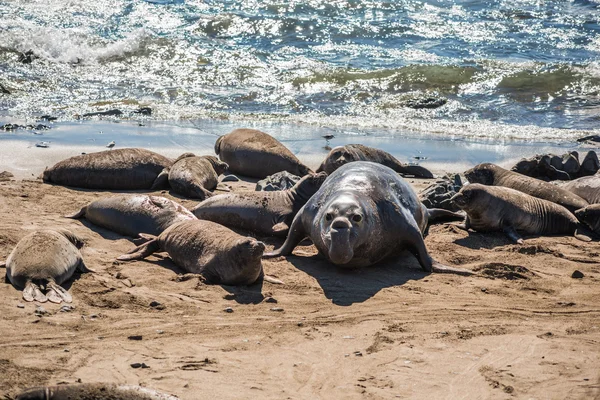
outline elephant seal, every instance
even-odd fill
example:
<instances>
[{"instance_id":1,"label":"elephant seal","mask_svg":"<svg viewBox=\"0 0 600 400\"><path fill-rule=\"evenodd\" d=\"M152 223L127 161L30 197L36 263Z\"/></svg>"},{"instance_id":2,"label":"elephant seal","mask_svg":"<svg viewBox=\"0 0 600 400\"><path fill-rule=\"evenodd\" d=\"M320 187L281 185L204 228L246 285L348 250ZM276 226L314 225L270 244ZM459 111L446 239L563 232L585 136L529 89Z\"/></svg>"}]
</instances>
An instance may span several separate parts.
<instances>
[{"instance_id":1,"label":"elephant seal","mask_svg":"<svg viewBox=\"0 0 600 400\"><path fill-rule=\"evenodd\" d=\"M83 246L83 241L69 231L60 229L61 230L44 230L36 231L27 235L20 240L8 257L5 263L0 264L6 266L6 278L16 287L23 290L23 299L29 302L33 301L44 302L48 301L56 303L67 302L72 302L72 296L59 285L69 279L78 268L81 272L91 272L85 265L78 249ZM42 293L40 286L45 286L46 294Z\"/></svg>"},{"instance_id":2,"label":"elephant seal","mask_svg":"<svg viewBox=\"0 0 600 400\"><path fill-rule=\"evenodd\" d=\"M425 178L429 179L434 178L433 174L425 168L417 165L411 165L402 163L390 154L382 150L358 144L347 144L349 145L334 147L328 154L316 172L324 171L330 174L343 165L347 163L358 161L370 161L384 165L403 175L411 175L420 178Z\"/></svg>"},{"instance_id":3,"label":"elephant seal","mask_svg":"<svg viewBox=\"0 0 600 400\"><path fill-rule=\"evenodd\" d=\"M600 204L592 204L586 207L575 211L575 215L579 221L580 221L590 228L592 231L598 235L600 235Z\"/></svg>"},{"instance_id":4,"label":"elephant seal","mask_svg":"<svg viewBox=\"0 0 600 400\"><path fill-rule=\"evenodd\" d=\"M169 184L174 192L187 197L203 200L213 195L210 191L215 189L218 184L218 176L224 173L228 166L226 163L220 161L214 156L204 156L198 157L191 153L185 153L176 160L171 167L168 174L168 178Z\"/></svg>"},{"instance_id":5,"label":"elephant seal","mask_svg":"<svg viewBox=\"0 0 600 400\"><path fill-rule=\"evenodd\" d=\"M251 129L237 129L227 134L219 137L215 144L215 152L221 160L229 164L229 171L236 174L262 179L268 176L284 170L300 177L312 172L308 167L301 163L295 155L280 142L266 133Z\"/></svg>"},{"instance_id":6,"label":"elephant seal","mask_svg":"<svg viewBox=\"0 0 600 400\"><path fill-rule=\"evenodd\" d=\"M165 168L169 168L172 164L171 160L161 155L148 150L136 148L124 148L126 149L109 150L75 156L61 161L44 171L42 177L44 182L73 187L93 189L129 190L150 189L156 189L165 187L167 180L167 175L161 173Z\"/></svg>"},{"instance_id":7,"label":"elephant seal","mask_svg":"<svg viewBox=\"0 0 600 400\"><path fill-rule=\"evenodd\" d=\"M75 213L64 217L76 219L84 217L92 223L120 234L137 238L141 232L157 236L172 224L186 220L195 220L196 218L192 213L178 203L163 197L158 196L125 194L100 199L92 202Z\"/></svg>"},{"instance_id":8,"label":"elephant seal","mask_svg":"<svg viewBox=\"0 0 600 400\"><path fill-rule=\"evenodd\" d=\"M318 250L332 263L342 267L357 267L368 266L407 249L416 256L423 270L430 272L447 272L469 275L474 274L470 271L447 267L433 260L428 253L424 243L423 236L430 220L441 217L458 217L454 212L437 209L429 210L419 201L415 192L406 181L390 168L373 162L357 161L342 166L331 174L325 181L321 187L300 210L294 219L287 238L282 247L264 256L271 257L291 254L292 250L306 237L310 238Z\"/></svg>"},{"instance_id":9,"label":"elephant seal","mask_svg":"<svg viewBox=\"0 0 600 400\"><path fill-rule=\"evenodd\" d=\"M157 237L145 234L139 235L148 241L130 252L117 258L122 261L142 259L158 251L167 251L173 262L188 272L202 275L207 283L231 285L250 285L262 277L269 280L264 274L261 261L261 257L265 249L265 244L253 238L241 236L227 228L211 221L193 220L182 222L172 225Z\"/></svg>"},{"instance_id":10,"label":"elephant seal","mask_svg":"<svg viewBox=\"0 0 600 400\"><path fill-rule=\"evenodd\" d=\"M522 244L523 240L516 231L520 231L536 235L571 234L582 240L587 241L591 239L577 231L585 230L574 215L564 207L552 202L532 196L514 189L500 186L490 186L474 183L463 187L451 200L468 214L462 229L472 228L480 232L502 231L514 242Z\"/></svg>"},{"instance_id":11,"label":"elephant seal","mask_svg":"<svg viewBox=\"0 0 600 400\"><path fill-rule=\"evenodd\" d=\"M482 163L467 171L464 174L470 183L478 183L493 186L501 186L511 188L541 199L547 200L563 206L572 212L588 205L588 202L575 194L567 190L552 184L511 171L490 163Z\"/></svg>"},{"instance_id":12,"label":"elephant seal","mask_svg":"<svg viewBox=\"0 0 600 400\"><path fill-rule=\"evenodd\" d=\"M579 178L565 183L561 185L562 188L569 191L585 200L590 204L600 204L600 176L593 175Z\"/></svg>"},{"instance_id":13,"label":"elephant seal","mask_svg":"<svg viewBox=\"0 0 600 400\"><path fill-rule=\"evenodd\" d=\"M178 400L177 397L158 392L154 390L139 386L94 383L92 384L74 384L38 387L28 389L17 395L14 400L116 400Z\"/></svg>"},{"instance_id":14,"label":"elephant seal","mask_svg":"<svg viewBox=\"0 0 600 400\"><path fill-rule=\"evenodd\" d=\"M199 219L212 221L223 225L275 236L285 236L296 214L300 209L321 186L327 177L325 171L318 174L307 174L291 189L283 191L235 193L217 195L200 203L191 210Z\"/></svg>"}]
</instances>

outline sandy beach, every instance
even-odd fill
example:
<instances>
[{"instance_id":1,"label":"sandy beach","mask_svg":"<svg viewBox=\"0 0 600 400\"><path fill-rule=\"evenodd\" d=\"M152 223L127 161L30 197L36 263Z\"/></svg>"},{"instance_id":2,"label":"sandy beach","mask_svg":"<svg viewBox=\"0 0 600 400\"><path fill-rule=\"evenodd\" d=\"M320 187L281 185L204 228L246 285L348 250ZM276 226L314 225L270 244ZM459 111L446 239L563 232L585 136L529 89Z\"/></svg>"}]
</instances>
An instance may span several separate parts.
<instances>
[{"instance_id":1,"label":"sandy beach","mask_svg":"<svg viewBox=\"0 0 600 400\"><path fill-rule=\"evenodd\" d=\"M86 240L82 253L87 265L97 273L79 275L66 286L74 297L73 310L63 312L59 305L44 303L42 315L36 315L37 304L23 302L20 292L8 284L0 284L0 347L0 394L11 396L26 387L44 384L106 382L142 385L190 400L209 398L313 399L317 398L372 399L409 398L563 399L600 398L600 316L598 242L584 243L572 237L527 237L523 246L514 245L502 234L467 233L449 225L434 225L425 241L432 256L443 263L476 271L480 276L466 277L422 273L415 258L408 253L374 267L342 272L321 258L309 242L302 243L291 257L263 261L266 272L285 282L283 286L265 282L247 287L207 286L195 279L178 281L179 270L164 253L131 263L116 262L116 257L134 248L133 240L81 221L61 217L110 192L80 190L45 184L37 179L42 165L65 157L67 150L54 147L46 149L23 149L53 156L24 162L26 172L13 171L17 179L0 183L0 259L5 259L21 237L37 228L66 227ZM190 208L197 204L164 191L153 193L171 198ZM236 191L255 189L253 181L244 180L233 185ZM257 236L271 248L280 246L283 240ZM417 191L429 185L429 181L409 179ZM576 269L584 274L582 279L571 278ZM3 160L18 158L3 150Z\"/></svg>"}]
</instances>

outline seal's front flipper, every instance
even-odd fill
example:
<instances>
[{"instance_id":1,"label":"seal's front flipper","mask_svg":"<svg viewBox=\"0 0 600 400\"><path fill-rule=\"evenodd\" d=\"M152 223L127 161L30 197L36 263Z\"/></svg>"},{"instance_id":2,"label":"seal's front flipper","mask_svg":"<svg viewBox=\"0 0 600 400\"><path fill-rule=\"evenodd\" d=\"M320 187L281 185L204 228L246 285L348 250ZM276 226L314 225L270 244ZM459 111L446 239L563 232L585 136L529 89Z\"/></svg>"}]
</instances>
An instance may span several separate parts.
<instances>
[{"instance_id":1,"label":"seal's front flipper","mask_svg":"<svg viewBox=\"0 0 600 400\"><path fill-rule=\"evenodd\" d=\"M400 167L393 168L399 173L405 175L411 175L417 178L433 179L434 175L427 169L421 166L415 165L404 164Z\"/></svg>"},{"instance_id":2,"label":"seal's front flipper","mask_svg":"<svg viewBox=\"0 0 600 400\"><path fill-rule=\"evenodd\" d=\"M0 268L6 268L6 262L4 261L5 262L0 262Z\"/></svg>"},{"instance_id":3,"label":"seal's front flipper","mask_svg":"<svg viewBox=\"0 0 600 400\"><path fill-rule=\"evenodd\" d=\"M23 299L28 302L38 301L42 303L48 300L46 296L42 293L38 285L34 284L33 282L29 281L26 285L25 289L23 291Z\"/></svg>"},{"instance_id":4,"label":"seal's front flipper","mask_svg":"<svg viewBox=\"0 0 600 400\"><path fill-rule=\"evenodd\" d=\"M518 244L523 244L523 240L522 238L517 232L514 227L508 225L503 227L503 231L509 239Z\"/></svg>"},{"instance_id":5,"label":"seal's front flipper","mask_svg":"<svg viewBox=\"0 0 600 400\"><path fill-rule=\"evenodd\" d=\"M283 233L289 231L290 227L284 222L281 222L274 225L273 224L272 230L274 234Z\"/></svg>"},{"instance_id":6,"label":"seal's front flipper","mask_svg":"<svg viewBox=\"0 0 600 400\"><path fill-rule=\"evenodd\" d=\"M134 249L128 253L124 255L117 257L117 260L122 261L126 261L133 260L142 259L150 255L159 250L160 247L157 239L154 239Z\"/></svg>"},{"instance_id":7,"label":"seal's front flipper","mask_svg":"<svg viewBox=\"0 0 600 400\"><path fill-rule=\"evenodd\" d=\"M476 275L476 273L475 272L460 268L450 267L440 263L436 261L432 261L432 272L439 273L446 273L455 274L463 276L469 276Z\"/></svg>"},{"instance_id":8,"label":"seal's front flipper","mask_svg":"<svg viewBox=\"0 0 600 400\"><path fill-rule=\"evenodd\" d=\"M73 214L64 216L65 218L78 219L85 216L87 208L87 206L86 206L82 208L77 212Z\"/></svg>"},{"instance_id":9,"label":"seal's front flipper","mask_svg":"<svg viewBox=\"0 0 600 400\"><path fill-rule=\"evenodd\" d=\"M581 241L588 242L592 241L592 237L594 236L594 233L582 225L576 229L574 233L574 237Z\"/></svg>"},{"instance_id":10,"label":"seal's front flipper","mask_svg":"<svg viewBox=\"0 0 600 400\"><path fill-rule=\"evenodd\" d=\"M437 208L433 208L431 209L427 209L428 221L429 224L442 220L458 221L465 220L466 214L464 211L453 212L448 210Z\"/></svg>"},{"instance_id":11,"label":"seal's front flipper","mask_svg":"<svg viewBox=\"0 0 600 400\"><path fill-rule=\"evenodd\" d=\"M49 301L55 303L60 304L61 302L72 303L72 296L65 289L58 285L54 282L48 282L47 288L48 288L46 295Z\"/></svg>"},{"instance_id":12,"label":"seal's front flipper","mask_svg":"<svg viewBox=\"0 0 600 400\"><path fill-rule=\"evenodd\" d=\"M216 190L218 190L227 192L231 192L231 188L227 185L223 183L219 182L221 183L218 183L215 189Z\"/></svg>"},{"instance_id":13,"label":"seal's front flipper","mask_svg":"<svg viewBox=\"0 0 600 400\"><path fill-rule=\"evenodd\" d=\"M83 260L81 260L81 261L77 267L77 270L82 273L96 273L96 271L91 269L86 266Z\"/></svg>"},{"instance_id":14,"label":"seal's front flipper","mask_svg":"<svg viewBox=\"0 0 600 400\"><path fill-rule=\"evenodd\" d=\"M271 258L280 256L285 255L290 255L295 247L307 236L302 221L302 214L304 210L304 206L297 214L293 221L291 228L289 230L288 235L284 243L280 248L268 253L263 254L262 258Z\"/></svg>"},{"instance_id":15,"label":"seal's front flipper","mask_svg":"<svg viewBox=\"0 0 600 400\"><path fill-rule=\"evenodd\" d=\"M169 187L168 179L169 173L170 168L164 168L154 181L150 189L151 190L165 189Z\"/></svg>"}]
</instances>

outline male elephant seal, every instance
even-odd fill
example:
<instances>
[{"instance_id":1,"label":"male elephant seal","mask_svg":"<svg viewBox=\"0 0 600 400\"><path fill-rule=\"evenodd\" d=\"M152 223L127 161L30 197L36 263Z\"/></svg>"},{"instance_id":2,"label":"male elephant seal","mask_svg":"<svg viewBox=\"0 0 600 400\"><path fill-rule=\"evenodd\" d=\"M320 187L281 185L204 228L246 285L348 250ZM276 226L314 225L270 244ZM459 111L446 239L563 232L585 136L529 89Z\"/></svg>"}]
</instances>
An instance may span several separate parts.
<instances>
[{"instance_id":1,"label":"male elephant seal","mask_svg":"<svg viewBox=\"0 0 600 400\"><path fill-rule=\"evenodd\" d=\"M344 164L356 161L369 161L381 164L386 166L401 174L412 175L418 178L434 178L433 174L425 168L417 165L411 165L402 163L390 154L382 150L358 144L347 144L349 145L335 147L330 152L317 170L317 172L324 171L330 174Z\"/></svg>"},{"instance_id":2,"label":"male elephant seal","mask_svg":"<svg viewBox=\"0 0 600 400\"><path fill-rule=\"evenodd\" d=\"M212 196L211 190L214 190L218 184L218 178L229 166L225 163L220 161L214 156L202 156L198 157L191 153L185 153L176 160L170 169L168 175L169 184L174 192L187 197L203 200Z\"/></svg>"},{"instance_id":3,"label":"male elephant seal","mask_svg":"<svg viewBox=\"0 0 600 400\"><path fill-rule=\"evenodd\" d=\"M264 256L271 257L290 254L297 244L308 236L320 252L331 262L342 267L358 267L372 265L387 257L395 255L405 249L411 251L417 258L424 271L431 272L448 272L470 275L470 271L444 266L434 261L428 253L423 240L423 235L430 219L442 217L458 217L454 212L437 209L429 210L419 202L417 195L406 181L390 168L371 162L358 161L344 165L331 174L295 217L286 240L281 248Z\"/></svg>"},{"instance_id":4,"label":"male elephant seal","mask_svg":"<svg viewBox=\"0 0 600 400\"><path fill-rule=\"evenodd\" d=\"M301 163L295 155L275 138L261 131L250 129L237 129L218 138L215 145L215 153L225 162L229 165L229 171L236 174L262 179L268 176L284 170L300 177L312 172L308 167Z\"/></svg>"},{"instance_id":5,"label":"male elephant seal","mask_svg":"<svg viewBox=\"0 0 600 400\"><path fill-rule=\"evenodd\" d=\"M328 175L322 172L318 174L307 174L295 185L291 189L283 191L261 192L233 193L217 195L200 203L191 210L199 219L212 221L223 225L276 236L285 236L296 214L300 209L321 186Z\"/></svg>"},{"instance_id":6,"label":"male elephant seal","mask_svg":"<svg viewBox=\"0 0 600 400\"><path fill-rule=\"evenodd\" d=\"M265 245L253 238L241 236L227 228L211 221L195 220L181 222L171 226L158 236L141 234L148 241L125 255L117 258L122 261L142 259L158 251L167 251L173 262L188 272L202 275L208 283L232 285L248 285L255 282L264 275L261 260ZM265 279L275 282L271 277L265 277Z\"/></svg>"},{"instance_id":7,"label":"male elephant seal","mask_svg":"<svg viewBox=\"0 0 600 400\"><path fill-rule=\"evenodd\" d=\"M478 183L493 186L501 186L511 188L541 199L544 199L563 206L572 212L588 205L588 202L577 195L555 185L511 171L505 169L490 163L482 163L465 172L465 176L470 183Z\"/></svg>"},{"instance_id":8,"label":"male elephant seal","mask_svg":"<svg viewBox=\"0 0 600 400\"><path fill-rule=\"evenodd\" d=\"M79 249L84 244L78 237L66 230L60 230L41 230L28 234L19 241L3 265L6 265L6 278L16 287L23 290L23 299L29 302L34 301L43 302L50 301L55 303L72 302L72 297L66 290L59 286L71 277L77 268L82 272L90 272L85 266ZM46 294L42 293L40 286L45 286Z\"/></svg>"},{"instance_id":9,"label":"male elephant seal","mask_svg":"<svg viewBox=\"0 0 600 400\"><path fill-rule=\"evenodd\" d=\"M124 149L110 150L75 156L59 162L43 172L43 181L60 185L83 188L96 189L130 190L163 188L167 182L167 176L161 173L165 168L169 168L173 164L171 160L161 155L148 150L136 148L128 148Z\"/></svg>"},{"instance_id":10,"label":"male elephant seal","mask_svg":"<svg viewBox=\"0 0 600 400\"><path fill-rule=\"evenodd\" d=\"M565 183L561 185L562 188L569 191L582 198L591 204L600 204L600 176L596 175L592 175L579 178Z\"/></svg>"},{"instance_id":11,"label":"male elephant seal","mask_svg":"<svg viewBox=\"0 0 600 400\"><path fill-rule=\"evenodd\" d=\"M462 188L451 200L468 214L463 229L472 228L480 232L503 231L511 240L522 245L523 240L516 231L521 231L535 235L574 234L579 240L590 241L589 237L580 234L577 230L585 230L574 215L562 206L524 193L514 189L498 186L488 186L480 184L471 184Z\"/></svg>"},{"instance_id":12,"label":"male elephant seal","mask_svg":"<svg viewBox=\"0 0 600 400\"><path fill-rule=\"evenodd\" d=\"M141 232L153 235L158 235L171 225L175 223L187 220L195 220L196 218L192 213L178 203L163 197L158 196L125 194L100 199L90 203L75 214L65 216L69 218L80 218L84 217L89 221L94 224L126 236L137 237Z\"/></svg>"},{"instance_id":13,"label":"male elephant seal","mask_svg":"<svg viewBox=\"0 0 600 400\"><path fill-rule=\"evenodd\" d=\"M95 384L75 384L52 386L37 387L28 389L17 395L14 400L179 400L176 397L143 387L130 385L121 385L93 383Z\"/></svg>"}]
</instances>

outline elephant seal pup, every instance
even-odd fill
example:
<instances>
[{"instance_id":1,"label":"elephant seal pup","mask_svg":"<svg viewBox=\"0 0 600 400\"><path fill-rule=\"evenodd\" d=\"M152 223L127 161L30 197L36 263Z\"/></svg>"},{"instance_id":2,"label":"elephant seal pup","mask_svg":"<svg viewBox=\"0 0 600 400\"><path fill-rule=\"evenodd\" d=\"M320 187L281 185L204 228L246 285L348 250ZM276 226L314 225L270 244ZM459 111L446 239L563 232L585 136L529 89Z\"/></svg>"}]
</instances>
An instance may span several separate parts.
<instances>
[{"instance_id":1,"label":"elephant seal pup","mask_svg":"<svg viewBox=\"0 0 600 400\"><path fill-rule=\"evenodd\" d=\"M195 220L196 218L191 212L176 202L160 196L126 194L103 198L92 202L76 213L64 217L76 219L84 217L92 223L120 234L137 238L141 232L157 236L172 224L186 220Z\"/></svg>"},{"instance_id":2,"label":"elephant seal pup","mask_svg":"<svg viewBox=\"0 0 600 400\"><path fill-rule=\"evenodd\" d=\"M227 163L221 162L216 156L204 156L198 157L191 153L185 153L176 160L170 169L168 175L169 184L174 192L187 197L203 200L214 195L210 192L217 187L219 175L223 174L228 167Z\"/></svg>"},{"instance_id":3,"label":"elephant seal pup","mask_svg":"<svg viewBox=\"0 0 600 400\"><path fill-rule=\"evenodd\" d=\"M157 189L167 186L167 174L160 174L165 168L169 168L173 164L171 160L161 155L148 150L136 148L126 148L105 151L75 156L64 160L45 170L42 177L44 182L73 187L93 189L129 190L150 189Z\"/></svg>"},{"instance_id":4,"label":"elephant seal pup","mask_svg":"<svg viewBox=\"0 0 600 400\"><path fill-rule=\"evenodd\" d=\"M5 263L0 264L6 266L6 277L17 289L23 289L23 299L29 302L33 301L44 302L48 301L56 303L67 302L72 302L72 296L59 285L69 279L78 268L82 273L91 271L86 268L78 248L82 247L83 241L69 231L60 229L61 230L43 230L32 232L21 239L10 254ZM42 293L40 286L45 286L46 294Z\"/></svg>"},{"instance_id":5,"label":"elephant seal pup","mask_svg":"<svg viewBox=\"0 0 600 400\"><path fill-rule=\"evenodd\" d=\"M202 275L207 283L231 285L248 285L252 284L262 277L269 281L276 283L272 278L264 276L261 260L265 245L253 238L241 236L227 228L211 221L195 220L182 222L172 225L157 237L143 234L141 236L148 241L130 252L117 258L122 261L142 259L157 251L167 251L173 262L188 272Z\"/></svg>"},{"instance_id":6,"label":"elephant seal pup","mask_svg":"<svg viewBox=\"0 0 600 400\"><path fill-rule=\"evenodd\" d=\"M300 209L321 186L327 177L325 171L318 174L310 174L306 175L290 189L284 191L262 192L232 193L215 196L200 203L191 210L199 219L212 221L223 225L275 236L285 236L296 214Z\"/></svg>"},{"instance_id":7,"label":"elephant seal pup","mask_svg":"<svg viewBox=\"0 0 600 400\"><path fill-rule=\"evenodd\" d=\"M478 183L493 186L501 186L511 188L541 199L547 200L563 206L572 212L588 205L587 201L565 189L552 184L511 171L505 169L490 163L482 163L465 172L465 176L470 183Z\"/></svg>"},{"instance_id":8,"label":"elephant seal pup","mask_svg":"<svg viewBox=\"0 0 600 400\"><path fill-rule=\"evenodd\" d=\"M402 163L390 154L382 150L358 144L347 144L349 145L335 147L329 153L316 172L324 171L330 174L343 165L350 162L359 161L369 161L381 164L386 166L401 174L412 175L418 178L434 178L433 174L425 168L417 165L411 165Z\"/></svg>"},{"instance_id":9,"label":"elephant seal pup","mask_svg":"<svg viewBox=\"0 0 600 400\"><path fill-rule=\"evenodd\" d=\"M271 136L261 131L250 129L237 129L218 138L215 145L215 152L221 160L229 164L229 171L233 173L261 179L281 171L287 171L295 175L302 176L312 172L308 167L301 163L295 155L281 143Z\"/></svg>"},{"instance_id":10,"label":"elephant seal pup","mask_svg":"<svg viewBox=\"0 0 600 400\"><path fill-rule=\"evenodd\" d=\"M94 384L75 384L52 386L37 387L28 389L17 395L14 400L116 400L178 400L177 397L169 395L150 389L138 386L92 383Z\"/></svg>"},{"instance_id":11,"label":"elephant seal pup","mask_svg":"<svg viewBox=\"0 0 600 400\"><path fill-rule=\"evenodd\" d=\"M471 184L462 188L451 200L468 214L463 229L472 228L479 232L502 231L512 240L517 243L522 244L523 240L516 231L521 231L535 235L574 234L579 240L590 241L589 237L580 234L578 230L585 230L574 215L565 208L555 203L532 196L511 188L478 184Z\"/></svg>"},{"instance_id":12,"label":"elephant seal pup","mask_svg":"<svg viewBox=\"0 0 600 400\"><path fill-rule=\"evenodd\" d=\"M600 176L593 175L579 178L565 183L561 185L562 188L567 190L584 199L590 204L600 204Z\"/></svg>"},{"instance_id":13,"label":"elephant seal pup","mask_svg":"<svg viewBox=\"0 0 600 400\"><path fill-rule=\"evenodd\" d=\"M441 209L428 210L418 199L417 195L406 181L390 168L373 162L358 161L344 165L331 174L295 217L286 240L282 247L264 256L271 257L291 254L292 250L306 237L310 237L317 249L332 263L342 267L359 267L372 265L383 259L397 254L405 249L411 251L417 258L424 271L431 272L448 272L466 275L473 275L471 271L448 267L434 261L427 251L423 239L429 220L441 217L458 217L455 213Z\"/></svg>"}]
</instances>

